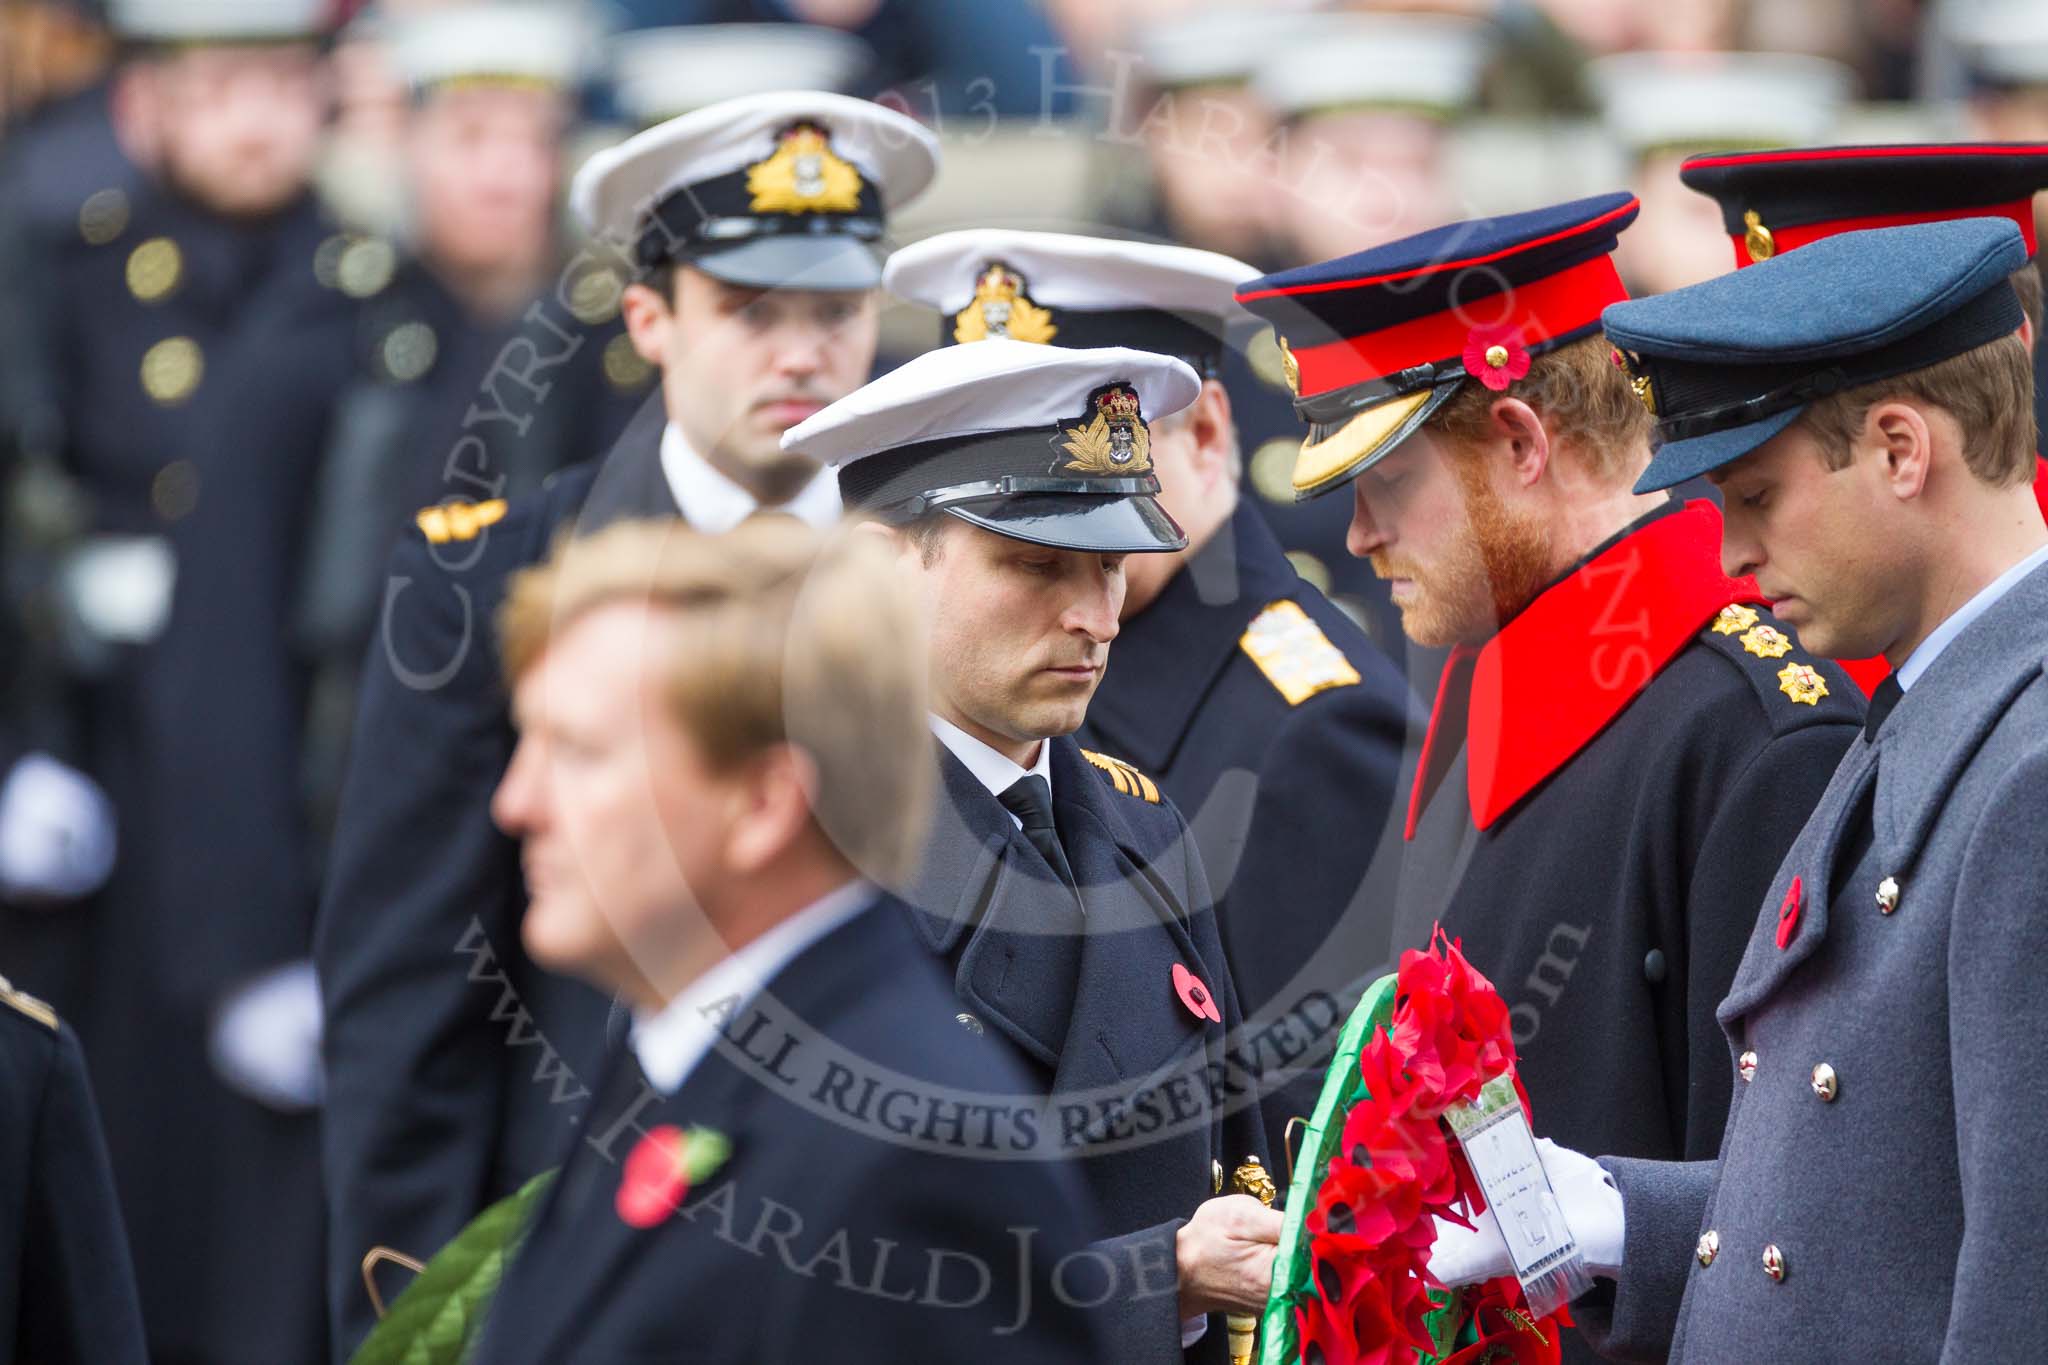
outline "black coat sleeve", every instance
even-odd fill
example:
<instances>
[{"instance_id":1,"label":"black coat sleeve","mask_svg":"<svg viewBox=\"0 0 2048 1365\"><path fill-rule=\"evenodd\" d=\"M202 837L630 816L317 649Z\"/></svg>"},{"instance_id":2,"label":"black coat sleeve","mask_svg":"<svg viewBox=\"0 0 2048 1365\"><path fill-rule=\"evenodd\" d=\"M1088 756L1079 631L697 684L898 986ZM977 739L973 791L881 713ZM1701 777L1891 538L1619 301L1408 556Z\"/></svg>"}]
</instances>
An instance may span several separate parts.
<instances>
[{"instance_id":1,"label":"black coat sleeve","mask_svg":"<svg viewBox=\"0 0 2048 1365\"><path fill-rule=\"evenodd\" d=\"M1292 711L1273 739L1262 770L1243 850L1223 897L1222 926L1240 999L1252 1013L1272 1002L1325 950L1329 938L1349 912L1383 916L1395 886L1390 875L1383 886L1370 880L1400 774L1409 717L1401 698L1359 686L1328 694Z\"/></svg>"},{"instance_id":2,"label":"black coat sleeve","mask_svg":"<svg viewBox=\"0 0 2048 1365\"><path fill-rule=\"evenodd\" d=\"M66 1026L32 1037L42 1026L4 1018L0 1030L0 1110L10 1131L0 1141L8 1160L0 1173L0 1272L0 1361L92 1362L96 1365L139 1365L147 1360L135 1279L115 1196L108 1157L79 1044Z\"/></svg>"},{"instance_id":3,"label":"black coat sleeve","mask_svg":"<svg viewBox=\"0 0 2048 1365\"><path fill-rule=\"evenodd\" d=\"M489 1193L492 1135L502 1122L503 1024L492 1022L490 987L469 979L486 942L499 952L516 940L520 886L515 845L490 823L489 801L513 747L488 614L504 571L451 573L444 563L511 550L484 542L435 547L410 535L393 554L379 630L366 659L354 743L314 946L324 1002L327 1095L322 1147L330 1216L329 1295L337 1357L345 1359L374 1321L358 1268L369 1249L382 1244L423 1259L439 1249L482 1205Z\"/></svg>"}]
</instances>

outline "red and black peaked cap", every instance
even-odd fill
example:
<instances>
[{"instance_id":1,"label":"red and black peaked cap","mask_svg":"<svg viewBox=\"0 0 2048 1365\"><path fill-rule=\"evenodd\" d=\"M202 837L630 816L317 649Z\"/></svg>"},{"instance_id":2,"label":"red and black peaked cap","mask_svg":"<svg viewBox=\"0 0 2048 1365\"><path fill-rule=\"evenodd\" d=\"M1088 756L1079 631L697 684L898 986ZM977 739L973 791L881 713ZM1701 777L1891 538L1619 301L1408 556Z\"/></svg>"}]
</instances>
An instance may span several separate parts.
<instances>
[{"instance_id":1,"label":"red and black peaked cap","mask_svg":"<svg viewBox=\"0 0 2048 1365\"><path fill-rule=\"evenodd\" d=\"M1718 201L1739 268L1843 232L1974 217L2007 217L2019 227L2030 257L2037 248L2032 199L2035 191L2048 187L2048 143L1953 143L1816 147L1695 155L1681 164L1680 177L1686 185Z\"/></svg>"},{"instance_id":2,"label":"red and black peaked cap","mask_svg":"<svg viewBox=\"0 0 2048 1365\"><path fill-rule=\"evenodd\" d=\"M1469 379L1501 391L1527 372L1532 356L1599 332L1601 309L1628 297L1610 258L1619 234L1639 212L1635 196L1615 193L1528 212L1455 223L1352 255L1251 280L1236 290L1238 302L1275 325L1298 415L1311 425L1291 477L1298 502L1340 486L1392 451Z\"/></svg>"}]
</instances>

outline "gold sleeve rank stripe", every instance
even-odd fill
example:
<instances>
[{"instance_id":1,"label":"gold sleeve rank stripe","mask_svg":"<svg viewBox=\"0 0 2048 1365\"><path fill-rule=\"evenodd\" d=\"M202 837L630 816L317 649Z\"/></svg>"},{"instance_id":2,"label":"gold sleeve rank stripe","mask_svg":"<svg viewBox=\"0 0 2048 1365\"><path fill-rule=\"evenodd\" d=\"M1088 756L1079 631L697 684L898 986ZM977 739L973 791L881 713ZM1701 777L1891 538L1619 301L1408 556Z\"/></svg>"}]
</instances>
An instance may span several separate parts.
<instances>
[{"instance_id":1,"label":"gold sleeve rank stripe","mask_svg":"<svg viewBox=\"0 0 2048 1365\"><path fill-rule=\"evenodd\" d=\"M1296 602L1283 598L1265 608L1242 635L1239 645L1290 705L1297 705L1323 690L1360 683L1361 677L1345 656Z\"/></svg>"},{"instance_id":2,"label":"gold sleeve rank stripe","mask_svg":"<svg viewBox=\"0 0 2048 1365\"><path fill-rule=\"evenodd\" d=\"M1083 749L1082 753L1089 763L1108 774L1117 791L1122 794L1137 797L1151 804L1159 804L1161 800L1159 790L1154 782L1128 763L1096 752Z\"/></svg>"},{"instance_id":3,"label":"gold sleeve rank stripe","mask_svg":"<svg viewBox=\"0 0 2048 1365\"><path fill-rule=\"evenodd\" d=\"M424 509L416 515L416 522L420 530L431 543L438 544L474 539L487 527L501 520L507 513L508 505L505 499L493 499L482 503L455 502L436 505Z\"/></svg>"},{"instance_id":4,"label":"gold sleeve rank stripe","mask_svg":"<svg viewBox=\"0 0 2048 1365\"><path fill-rule=\"evenodd\" d=\"M4 977L0 977L0 1004L7 1005L52 1030L58 1028L58 1019L53 1009L46 1003L35 997L15 989Z\"/></svg>"}]
</instances>

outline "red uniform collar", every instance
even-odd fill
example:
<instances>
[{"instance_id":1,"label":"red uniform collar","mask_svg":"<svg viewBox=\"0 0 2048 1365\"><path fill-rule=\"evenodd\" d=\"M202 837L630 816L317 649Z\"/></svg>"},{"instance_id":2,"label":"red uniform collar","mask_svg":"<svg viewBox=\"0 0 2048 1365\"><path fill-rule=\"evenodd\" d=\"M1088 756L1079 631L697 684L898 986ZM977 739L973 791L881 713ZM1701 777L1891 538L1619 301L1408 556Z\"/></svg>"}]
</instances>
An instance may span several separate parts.
<instances>
[{"instance_id":1,"label":"red uniform collar","mask_svg":"<svg viewBox=\"0 0 2048 1365\"><path fill-rule=\"evenodd\" d=\"M1588 745L1726 605L1763 602L1752 579L1730 580L1720 570L1720 511L1709 502L1695 502L1626 534L1540 595L1478 651L1456 651L1444 671L1412 793L1405 834L1411 839L1429 794L1421 775L1430 773L1430 750L1457 674L1465 667L1472 669L1467 734L1467 785L1472 817L1477 828L1487 829Z\"/></svg>"}]
</instances>

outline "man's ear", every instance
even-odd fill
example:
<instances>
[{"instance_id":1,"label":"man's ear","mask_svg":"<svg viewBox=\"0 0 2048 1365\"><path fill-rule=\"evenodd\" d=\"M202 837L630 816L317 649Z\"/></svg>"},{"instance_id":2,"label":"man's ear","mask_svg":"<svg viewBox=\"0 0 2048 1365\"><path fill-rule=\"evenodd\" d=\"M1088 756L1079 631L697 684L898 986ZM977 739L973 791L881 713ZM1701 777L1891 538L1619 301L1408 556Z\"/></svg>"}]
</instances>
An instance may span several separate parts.
<instances>
[{"instance_id":1,"label":"man's ear","mask_svg":"<svg viewBox=\"0 0 2048 1365\"><path fill-rule=\"evenodd\" d=\"M815 765L804 751L789 743L778 744L749 762L744 776L733 787L734 812L727 854L737 871L757 872L781 858L809 829L819 781Z\"/></svg>"},{"instance_id":2,"label":"man's ear","mask_svg":"<svg viewBox=\"0 0 2048 1365\"><path fill-rule=\"evenodd\" d=\"M1883 461L1882 476L1890 492L1904 502L1922 494L1931 469L1936 420L1917 406L1906 401L1892 400L1878 403L1866 415L1859 454L1874 447Z\"/></svg>"},{"instance_id":3,"label":"man's ear","mask_svg":"<svg viewBox=\"0 0 2048 1365\"><path fill-rule=\"evenodd\" d=\"M2031 354L2034 350L2036 338L2036 332L2032 319L2024 315L2017 333L2023 344Z\"/></svg>"},{"instance_id":4,"label":"man's ear","mask_svg":"<svg viewBox=\"0 0 2048 1365\"><path fill-rule=\"evenodd\" d=\"M1515 480L1523 487L1533 486L1547 470L1551 454L1549 436L1539 415L1525 402L1516 398L1504 397L1495 401L1489 411L1494 423L1494 435L1504 448Z\"/></svg>"},{"instance_id":5,"label":"man's ear","mask_svg":"<svg viewBox=\"0 0 2048 1365\"><path fill-rule=\"evenodd\" d=\"M1234 417L1228 392L1216 379L1205 379L1195 402L1190 419L1190 430L1194 440L1194 465L1204 487L1212 486L1218 478L1234 479L1236 472L1231 466L1235 451Z\"/></svg>"},{"instance_id":6,"label":"man's ear","mask_svg":"<svg viewBox=\"0 0 2048 1365\"><path fill-rule=\"evenodd\" d=\"M667 299L650 286L637 282L626 285L621 296L621 312L633 347L642 360L656 367L665 366L671 330L677 325L675 315Z\"/></svg>"}]
</instances>

